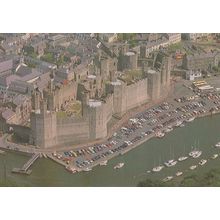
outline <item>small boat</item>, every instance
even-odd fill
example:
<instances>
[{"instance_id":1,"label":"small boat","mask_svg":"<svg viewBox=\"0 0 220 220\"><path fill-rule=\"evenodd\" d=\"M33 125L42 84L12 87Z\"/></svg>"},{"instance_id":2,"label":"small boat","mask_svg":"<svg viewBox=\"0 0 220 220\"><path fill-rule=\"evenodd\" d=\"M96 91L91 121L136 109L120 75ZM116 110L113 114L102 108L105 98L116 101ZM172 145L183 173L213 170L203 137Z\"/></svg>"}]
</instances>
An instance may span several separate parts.
<instances>
[{"instance_id":1,"label":"small boat","mask_svg":"<svg viewBox=\"0 0 220 220\"><path fill-rule=\"evenodd\" d=\"M92 170L93 169L88 167L82 170L88 172Z\"/></svg>"},{"instance_id":2,"label":"small boat","mask_svg":"<svg viewBox=\"0 0 220 220\"><path fill-rule=\"evenodd\" d=\"M186 125L182 123L179 127L184 127Z\"/></svg>"},{"instance_id":3,"label":"small boat","mask_svg":"<svg viewBox=\"0 0 220 220\"><path fill-rule=\"evenodd\" d=\"M106 160L101 162L100 161L100 166L106 166L108 161Z\"/></svg>"},{"instance_id":4,"label":"small boat","mask_svg":"<svg viewBox=\"0 0 220 220\"><path fill-rule=\"evenodd\" d=\"M78 172L77 171L75 168L68 166L66 168L69 172L74 173Z\"/></svg>"},{"instance_id":5,"label":"small boat","mask_svg":"<svg viewBox=\"0 0 220 220\"><path fill-rule=\"evenodd\" d=\"M154 167L152 170L153 172L157 172L161 171L164 167L165 166L156 166L158 167Z\"/></svg>"},{"instance_id":6,"label":"small boat","mask_svg":"<svg viewBox=\"0 0 220 220\"><path fill-rule=\"evenodd\" d=\"M167 128L163 131L166 133L168 133L172 131L173 129L174 128L170 129L172 128Z\"/></svg>"},{"instance_id":7,"label":"small boat","mask_svg":"<svg viewBox=\"0 0 220 220\"><path fill-rule=\"evenodd\" d=\"M166 167L171 167L176 165L177 161L173 160L168 160L168 161L164 163Z\"/></svg>"},{"instance_id":8,"label":"small boat","mask_svg":"<svg viewBox=\"0 0 220 220\"><path fill-rule=\"evenodd\" d=\"M210 158L215 159L218 157L218 154L215 154Z\"/></svg>"},{"instance_id":9,"label":"small boat","mask_svg":"<svg viewBox=\"0 0 220 220\"><path fill-rule=\"evenodd\" d=\"M184 121L189 122L190 122L194 121L195 117L190 117L192 118L189 118Z\"/></svg>"},{"instance_id":10,"label":"small boat","mask_svg":"<svg viewBox=\"0 0 220 220\"><path fill-rule=\"evenodd\" d=\"M124 165L124 163L118 163L115 167L114 165L114 169L119 169L123 167Z\"/></svg>"},{"instance_id":11,"label":"small boat","mask_svg":"<svg viewBox=\"0 0 220 220\"><path fill-rule=\"evenodd\" d=\"M186 156L181 156L183 157L180 157L179 156L178 161L182 162L180 161L184 161L189 158Z\"/></svg>"},{"instance_id":12,"label":"small boat","mask_svg":"<svg viewBox=\"0 0 220 220\"><path fill-rule=\"evenodd\" d=\"M184 122L180 121L177 121L176 125L174 126L178 127Z\"/></svg>"},{"instance_id":13,"label":"small boat","mask_svg":"<svg viewBox=\"0 0 220 220\"><path fill-rule=\"evenodd\" d=\"M190 169L193 170L197 168L197 165L194 165L190 166Z\"/></svg>"},{"instance_id":14,"label":"small boat","mask_svg":"<svg viewBox=\"0 0 220 220\"><path fill-rule=\"evenodd\" d=\"M199 162L199 165L203 166L203 165L207 163L207 160L203 159Z\"/></svg>"},{"instance_id":15,"label":"small boat","mask_svg":"<svg viewBox=\"0 0 220 220\"><path fill-rule=\"evenodd\" d=\"M191 157L196 158L197 158L201 156L202 152L203 151L198 151Z\"/></svg>"},{"instance_id":16,"label":"small boat","mask_svg":"<svg viewBox=\"0 0 220 220\"><path fill-rule=\"evenodd\" d=\"M180 171L179 170L176 174L177 177L182 175L184 173Z\"/></svg>"},{"instance_id":17,"label":"small boat","mask_svg":"<svg viewBox=\"0 0 220 220\"><path fill-rule=\"evenodd\" d=\"M150 169L149 171L148 169L147 173L151 173Z\"/></svg>"},{"instance_id":18,"label":"small boat","mask_svg":"<svg viewBox=\"0 0 220 220\"><path fill-rule=\"evenodd\" d=\"M165 182L169 181L173 179L173 176L168 176L161 181Z\"/></svg>"},{"instance_id":19,"label":"small boat","mask_svg":"<svg viewBox=\"0 0 220 220\"><path fill-rule=\"evenodd\" d=\"M165 136L165 133L159 132L157 134L156 132L156 137L161 138Z\"/></svg>"},{"instance_id":20,"label":"small boat","mask_svg":"<svg viewBox=\"0 0 220 220\"><path fill-rule=\"evenodd\" d=\"M215 144L216 149L217 148L220 148L220 142L219 142Z\"/></svg>"},{"instance_id":21,"label":"small boat","mask_svg":"<svg viewBox=\"0 0 220 220\"><path fill-rule=\"evenodd\" d=\"M193 152L192 150L189 154L189 156L193 157L194 158L198 158L200 155L201 157L202 151L194 150Z\"/></svg>"}]
</instances>

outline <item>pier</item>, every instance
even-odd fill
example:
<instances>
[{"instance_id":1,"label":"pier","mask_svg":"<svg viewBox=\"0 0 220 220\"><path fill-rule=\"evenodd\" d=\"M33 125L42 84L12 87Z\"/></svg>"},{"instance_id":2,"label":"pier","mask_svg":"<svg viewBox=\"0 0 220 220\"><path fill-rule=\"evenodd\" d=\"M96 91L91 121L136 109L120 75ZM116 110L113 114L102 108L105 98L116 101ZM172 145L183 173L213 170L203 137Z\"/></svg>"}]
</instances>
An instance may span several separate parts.
<instances>
[{"instance_id":1,"label":"pier","mask_svg":"<svg viewBox=\"0 0 220 220\"><path fill-rule=\"evenodd\" d=\"M13 168L12 171L14 173L25 174L30 175L32 171L32 170L29 169L33 164L40 156L40 153L36 153L38 154L33 154L33 156L24 164L22 168Z\"/></svg>"}]
</instances>

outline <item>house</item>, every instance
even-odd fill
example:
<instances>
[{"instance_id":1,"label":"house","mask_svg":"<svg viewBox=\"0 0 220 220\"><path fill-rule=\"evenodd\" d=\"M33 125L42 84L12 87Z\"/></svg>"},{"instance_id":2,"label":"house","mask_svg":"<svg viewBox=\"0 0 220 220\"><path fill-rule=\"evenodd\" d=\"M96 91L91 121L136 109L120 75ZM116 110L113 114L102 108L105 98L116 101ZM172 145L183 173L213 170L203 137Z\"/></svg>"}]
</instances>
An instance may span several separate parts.
<instances>
[{"instance_id":1,"label":"house","mask_svg":"<svg viewBox=\"0 0 220 220\"><path fill-rule=\"evenodd\" d=\"M198 78L201 78L202 76L202 75L201 71L197 71L189 70L190 71L186 71L186 79L192 81L193 81Z\"/></svg>"}]
</instances>

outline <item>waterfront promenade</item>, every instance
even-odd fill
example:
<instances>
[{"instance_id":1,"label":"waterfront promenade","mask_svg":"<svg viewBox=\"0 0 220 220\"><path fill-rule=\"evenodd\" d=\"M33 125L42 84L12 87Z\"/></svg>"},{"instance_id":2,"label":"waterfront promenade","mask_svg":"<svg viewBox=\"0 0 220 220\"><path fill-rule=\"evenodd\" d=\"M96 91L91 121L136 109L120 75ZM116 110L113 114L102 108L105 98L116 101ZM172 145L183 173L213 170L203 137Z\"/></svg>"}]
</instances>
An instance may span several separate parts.
<instances>
[{"instance_id":1,"label":"waterfront promenade","mask_svg":"<svg viewBox=\"0 0 220 220\"><path fill-rule=\"evenodd\" d=\"M162 132L169 127L175 128L178 121L182 121L183 122L192 117L201 117L213 114L218 113L220 109L216 109L218 102L213 102L219 99L218 94L215 92L217 96L213 101L207 97L197 97L193 100L182 102L178 102L173 99L181 93L175 94L166 99L167 103L165 105L163 102L150 108L145 107L144 111L131 116L139 120L136 125L131 123L129 119L122 125L131 130L127 134L123 131L122 127L115 131L116 135L107 140L102 140L102 142L98 144L92 144L75 147L69 147L58 151L55 149L46 150L38 149L33 146L24 146L6 141L8 136L4 136L1 140L1 144L2 148L8 149L30 154L35 153L46 153L50 158L64 166L69 166L74 168L78 171L82 171L88 168L91 168L99 164L104 160L108 160L121 154L123 154L133 149L139 145L156 136L158 132ZM194 93L186 88L184 88L189 96L195 96ZM129 140L132 144L126 144ZM70 151L74 152L76 156L73 155ZM98 150L91 150L91 148L96 149ZM157 120L153 123L151 122Z\"/></svg>"}]
</instances>

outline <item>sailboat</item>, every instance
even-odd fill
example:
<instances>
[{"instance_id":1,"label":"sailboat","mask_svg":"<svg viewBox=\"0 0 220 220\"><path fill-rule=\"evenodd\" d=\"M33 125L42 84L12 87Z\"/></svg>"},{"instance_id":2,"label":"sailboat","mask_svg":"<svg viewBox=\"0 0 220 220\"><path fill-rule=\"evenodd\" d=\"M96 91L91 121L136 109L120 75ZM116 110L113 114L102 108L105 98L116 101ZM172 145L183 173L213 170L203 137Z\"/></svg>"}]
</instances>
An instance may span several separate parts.
<instances>
[{"instance_id":1,"label":"sailboat","mask_svg":"<svg viewBox=\"0 0 220 220\"><path fill-rule=\"evenodd\" d=\"M197 158L201 156L202 152L203 151L198 150L195 148L194 150L189 153L189 157L190 156L193 158ZM198 143L198 145L199 145L199 144Z\"/></svg>"},{"instance_id":2,"label":"sailboat","mask_svg":"<svg viewBox=\"0 0 220 220\"><path fill-rule=\"evenodd\" d=\"M163 164L162 166L159 159L159 166L153 168L152 170L153 172L157 172L161 171L164 167Z\"/></svg>"},{"instance_id":3,"label":"sailboat","mask_svg":"<svg viewBox=\"0 0 220 220\"><path fill-rule=\"evenodd\" d=\"M173 159L167 161L163 164L167 167L171 167L176 165L177 161L176 161ZM171 154L171 149L170 151L170 156ZM174 156L174 155L173 154L173 156Z\"/></svg>"},{"instance_id":4,"label":"sailboat","mask_svg":"<svg viewBox=\"0 0 220 220\"><path fill-rule=\"evenodd\" d=\"M186 156L181 156L183 157L179 157L178 160L179 161L181 162L186 160L187 159L189 158ZM184 155L185 153L185 144L184 146Z\"/></svg>"}]
</instances>

